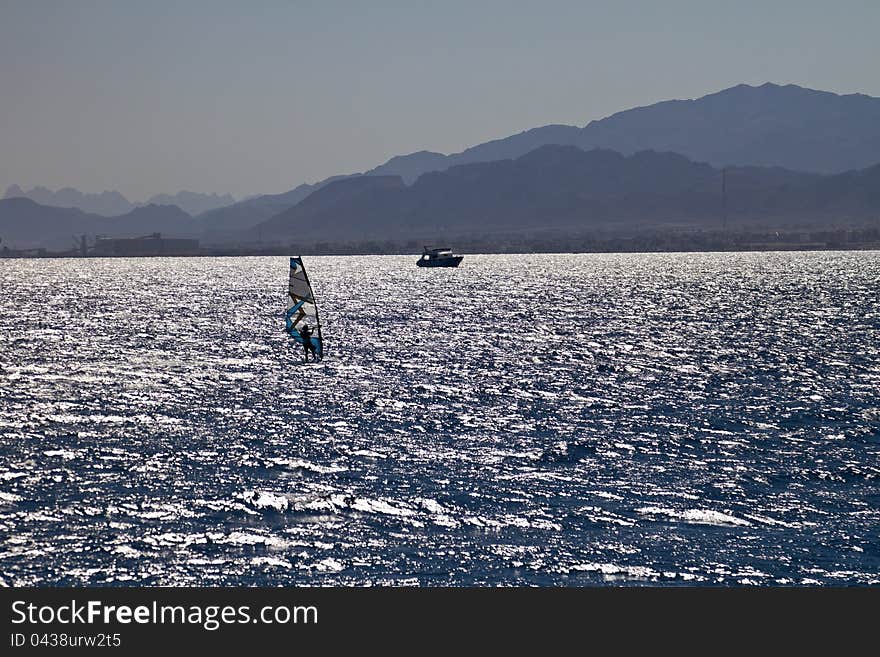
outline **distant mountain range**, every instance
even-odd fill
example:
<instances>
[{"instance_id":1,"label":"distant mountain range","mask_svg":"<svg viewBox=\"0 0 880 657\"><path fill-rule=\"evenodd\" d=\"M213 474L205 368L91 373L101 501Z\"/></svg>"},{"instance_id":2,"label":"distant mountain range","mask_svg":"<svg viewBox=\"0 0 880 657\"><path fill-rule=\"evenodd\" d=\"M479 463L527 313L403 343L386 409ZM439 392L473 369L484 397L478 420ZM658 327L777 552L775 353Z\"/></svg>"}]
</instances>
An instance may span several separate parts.
<instances>
[{"instance_id":1,"label":"distant mountain range","mask_svg":"<svg viewBox=\"0 0 880 657\"><path fill-rule=\"evenodd\" d=\"M401 239L427 240L532 233L586 235L598 231L606 234L629 235L645 230L738 228L763 229L876 227L880 221L880 165L834 175L790 171L777 167L727 167L724 171L678 154L646 151L627 156L605 149L583 150L574 146L545 145L515 159L461 165L422 175L409 187L400 176L359 175L332 181L309 193L297 203L250 228L225 233L225 243L314 245L325 242ZM194 219L175 206L148 206L111 219L73 209L43 207L26 198L0 200L0 235L8 246L69 248L74 234L136 235L159 231L169 235L210 235L204 231L204 217ZM726 182L726 194L722 198L722 175Z\"/></svg>"},{"instance_id":2,"label":"distant mountain range","mask_svg":"<svg viewBox=\"0 0 880 657\"><path fill-rule=\"evenodd\" d=\"M548 125L484 143L450 155L427 151L398 156L362 174L372 176L400 176L408 186L425 173L446 170L457 165L513 159L546 145L573 145L585 150L603 148L629 155L644 150L678 153L717 166L764 166L819 173L836 173L868 167L880 161L880 99L860 94L842 95L790 85L782 86L769 83L759 86L740 85L693 100L673 100L624 111L580 127L564 125ZM285 194L261 197L216 211L212 217L204 216L206 225L217 219L221 230L239 230L263 221L274 213L292 207L309 193L345 176L336 176L312 185L302 185Z\"/></svg>"},{"instance_id":3,"label":"distant mountain range","mask_svg":"<svg viewBox=\"0 0 880 657\"><path fill-rule=\"evenodd\" d=\"M227 206L235 202L234 197L229 193L221 195L214 193L207 194L188 191L181 191L175 194L157 194L148 199L145 205L175 205L191 216L195 216L215 209Z\"/></svg>"},{"instance_id":4,"label":"distant mountain range","mask_svg":"<svg viewBox=\"0 0 880 657\"><path fill-rule=\"evenodd\" d=\"M0 245L12 248L33 248L40 247L61 250L70 249L79 235L86 234L93 239L95 235L122 236L132 237L159 232L167 235L188 236L198 234L198 226L191 216L176 206L149 205L136 208L118 217L106 217L73 208L64 208L41 205L28 198L15 197L0 200Z\"/></svg>"},{"instance_id":5,"label":"distant mountain range","mask_svg":"<svg viewBox=\"0 0 880 657\"><path fill-rule=\"evenodd\" d=\"M302 184L287 192L273 195L263 195L244 200L234 204L201 213L197 218L202 229L210 239L220 239L231 236L235 232L251 227L297 204L315 191L332 182L349 177L350 176L335 176L314 184Z\"/></svg>"},{"instance_id":6,"label":"distant mountain range","mask_svg":"<svg viewBox=\"0 0 880 657\"><path fill-rule=\"evenodd\" d=\"M611 228L631 231L647 225L709 225L720 218L720 167L728 167L728 213L731 222L776 225L823 223L838 225L876 220L880 150L880 99L858 94L844 95L768 83L757 87L741 85L694 100L673 100L621 112L581 127L552 124L481 144L451 155L423 151L395 157L363 174L333 176L317 183L300 185L285 193L259 196L231 204L232 197L186 193L153 198L183 208L179 227L169 223L172 210L156 211L155 226L140 220L118 221L135 207L118 193L84 194L70 188L53 192L41 187L26 193L13 185L6 196L27 196L43 205L64 205L90 209L89 215L45 213L45 230L55 221L66 227L51 234L93 232L120 233L123 226L138 226L132 232L198 233L208 243L258 242L440 235L472 231ZM49 236L20 225L6 199L0 202L0 237L9 242L13 234L39 241ZM94 215L113 215L111 222L94 224ZM28 205L31 216L41 212Z\"/></svg>"},{"instance_id":7,"label":"distant mountain range","mask_svg":"<svg viewBox=\"0 0 880 657\"><path fill-rule=\"evenodd\" d=\"M27 191L16 185L12 185L6 189L5 198L28 198L44 206L68 208L76 208L88 213L111 217L121 215L130 212L136 208L148 205L176 205L189 214L194 215L232 204L236 201L231 195L205 194L183 191L173 195L159 194L152 197L145 203L133 203L116 191L105 191L101 193L84 193L76 189L68 187L53 191L45 187L39 186Z\"/></svg>"},{"instance_id":8,"label":"distant mountain range","mask_svg":"<svg viewBox=\"0 0 880 657\"><path fill-rule=\"evenodd\" d=\"M777 167L820 173L835 173L867 167L880 161L880 99L860 94L842 95L790 85L783 86L767 83L760 86L739 85L695 100L672 100L623 111L580 128L566 125L551 125L535 128L506 138L490 141L451 155L423 151L394 158L366 173L373 175L400 175L408 185L424 173L443 170L455 165L515 158L546 144L574 145L584 149L603 148L629 154L645 150L680 153L695 161L704 161L716 166L747 165Z\"/></svg>"},{"instance_id":9,"label":"distant mountain range","mask_svg":"<svg viewBox=\"0 0 880 657\"><path fill-rule=\"evenodd\" d=\"M45 187L37 186L27 192L17 185L10 185L6 191L4 199L21 198L26 198L44 206L67 208L75 208L84 212L107 216L113 216L123 214L132 210L134 206L121 193L114 191L107 191L97 194L85 194L76 189L68 187L53 191Z\"/></svg>"},{"instance_id":10,"label":"distant mountain range","mask_svg":"<svg viewBox=\"0 0 880 657\"><path fill-rule=\"evenodd\" d=\"M330 183L291 208L249 229L248 239L300 244L333 239L435 238L530 231L559 231L582 234L594 230L627 233L658 226L719 229L723 225L722 170L677 154L645 151L628 156L605 149L583 150L574 146L546 145L515 159L455 166L444 171L424 174L408 187L400 176L360 176ZM726 214L730 227L853 226L874 225L880 218L880 164L868 169L834 175L796 172L776 167L731 167L726 170Z\"/></svg>"}]
</instances>

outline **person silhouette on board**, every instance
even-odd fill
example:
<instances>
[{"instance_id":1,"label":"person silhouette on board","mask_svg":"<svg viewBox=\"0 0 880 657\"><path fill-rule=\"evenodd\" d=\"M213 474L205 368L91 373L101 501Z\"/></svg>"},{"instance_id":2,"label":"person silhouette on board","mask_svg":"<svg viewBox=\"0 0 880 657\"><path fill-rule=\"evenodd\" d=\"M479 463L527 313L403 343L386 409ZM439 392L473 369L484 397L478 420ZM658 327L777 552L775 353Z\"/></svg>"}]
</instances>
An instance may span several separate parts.
<instances>
[{"instance_id":1,"label":"person silhouette on board","mask_svg":"<svg viewBox=\"0 0 880 657\"><path fill-rule=\"evenodd\" d=\"M312 336L313 332L306 323L299 331L299 335L303 342L304 352L304 358L307 363L311 352L313 360L317 361L318 358L315 346L312 341Z\"/></svg>"}]
</instances>

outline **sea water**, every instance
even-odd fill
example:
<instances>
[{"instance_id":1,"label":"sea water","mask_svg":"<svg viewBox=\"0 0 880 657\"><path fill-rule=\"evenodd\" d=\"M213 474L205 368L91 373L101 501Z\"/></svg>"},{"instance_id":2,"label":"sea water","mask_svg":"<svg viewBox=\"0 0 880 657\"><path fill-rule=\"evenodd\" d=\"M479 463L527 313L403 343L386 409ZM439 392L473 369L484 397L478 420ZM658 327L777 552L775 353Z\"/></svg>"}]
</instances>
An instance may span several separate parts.
<instances>
[{"instance_id":1,"label":"sea water","mask_svg":"<svg viewBox=\"0 0 880 657\"><path fill-rule=\"evenodd\" d=\"M318 299L327 351L324 362L304 365L297 345L283 332L287 258L0 259L0 583L10 585L752 585L867 584L880 582L880 254L873 252L467 256L459 269L417 269L414 256L304 258Z\"/></svg>"}]
</instances>

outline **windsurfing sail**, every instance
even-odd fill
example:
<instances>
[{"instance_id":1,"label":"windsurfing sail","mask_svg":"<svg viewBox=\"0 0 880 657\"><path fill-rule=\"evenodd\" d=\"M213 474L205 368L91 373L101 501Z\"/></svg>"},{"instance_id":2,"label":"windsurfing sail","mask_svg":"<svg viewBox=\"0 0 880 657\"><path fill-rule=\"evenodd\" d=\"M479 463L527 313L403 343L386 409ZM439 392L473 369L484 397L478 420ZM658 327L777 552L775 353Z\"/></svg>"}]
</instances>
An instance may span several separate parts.
<instances>
[{"instance_id":1,"label":"windsurfing sail","mask_svg":"<svg viewBox=\"0 0 880 657\"><path fill-rule=\"evenodd\" d=\"M307 325L312 332L310 340L317 358L323 358L324 352L324 347L317 307L312 289L301 257L290 257L290 266L287 308L285 315L286 331L298 344L303 344L304 340L300 332Z\"/></svg>"}]
</instances>

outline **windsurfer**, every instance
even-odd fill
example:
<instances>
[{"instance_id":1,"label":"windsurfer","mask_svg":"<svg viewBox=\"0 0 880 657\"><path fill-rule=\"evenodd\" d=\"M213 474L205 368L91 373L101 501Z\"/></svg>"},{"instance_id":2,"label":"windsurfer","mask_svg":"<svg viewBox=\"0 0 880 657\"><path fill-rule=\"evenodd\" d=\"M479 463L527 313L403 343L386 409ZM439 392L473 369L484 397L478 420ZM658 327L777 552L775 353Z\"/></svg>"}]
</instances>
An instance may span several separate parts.
<instances>
[{"instance_id":1,"label":"windsurfer","mask_svg":"<svg viewBox=\"0 0 880 657\"><path fill-rule=\"evenodd\" d=\"M323 358L324 346L321 334L321 326L318 319L318 310L314 295L302 262L300 258L291 257L289 283L287 298L287 308L285 312L285 327L290 337L303 345L304 362L309 362L309 353L316 362Z\"/></svg>"},{"instance_id":2,"label":"windsurfer","mask_svg":"<svg viewBox=\"0 0 880 657\"><path fill-rule=\"evenodd\" d=\"M299 331L299 335L303 342L305 360L308 361L310 352L312 355L314 360L317 360L317 356L315 346L312 341L312 331L306 323Z\"/></svg>"}]
</instances>

